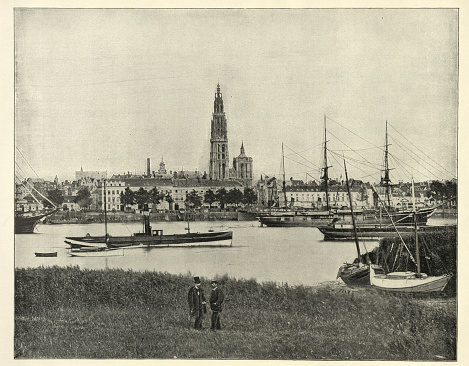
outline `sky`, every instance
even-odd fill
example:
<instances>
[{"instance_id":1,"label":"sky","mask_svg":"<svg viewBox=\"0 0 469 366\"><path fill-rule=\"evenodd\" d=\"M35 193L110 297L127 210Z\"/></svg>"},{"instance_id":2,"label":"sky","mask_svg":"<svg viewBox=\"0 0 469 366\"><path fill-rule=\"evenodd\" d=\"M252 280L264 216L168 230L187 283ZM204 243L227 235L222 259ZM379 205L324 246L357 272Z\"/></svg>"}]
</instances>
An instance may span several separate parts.
<instances>
[{"instance_id":1,"label":"sky","mask_svg":"<svg viewBox=\"0 0 469 366\"><path fill-rule=\"evenodd\" d=\"M151 159L151 170L157 170L162 157L168 170L190 170L209 171L210 129L216 86L220 84L227 119L230 160L239 155L242 142L247 156L253 157L255 181L262 175L282 177L282 144L284 145L285 177L306 180L319 179L323 160L325 115L330 176L344 177L343 158L347 161L348 177L372 182L380 181L387 120L392 181L448 179L457 177L458 87L458 11L454 9L68 9L22 8L15 11L14 37L15 55L15 132L16 172L23 176L38 176L45 179L74 180L76 170L107 170L109 175L127 172L141 174L146 171L147 158Z\"/></svg>"}]
</instances>

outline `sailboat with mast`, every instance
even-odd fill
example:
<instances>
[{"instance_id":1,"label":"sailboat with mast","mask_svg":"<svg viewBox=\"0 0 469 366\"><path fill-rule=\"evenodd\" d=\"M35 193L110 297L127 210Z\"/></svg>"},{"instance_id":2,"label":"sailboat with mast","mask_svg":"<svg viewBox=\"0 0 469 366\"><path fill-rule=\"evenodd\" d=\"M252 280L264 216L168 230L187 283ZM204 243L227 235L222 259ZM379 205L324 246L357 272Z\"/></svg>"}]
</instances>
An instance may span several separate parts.
<instances>
[{"instance_id":1,"label":"sailboat with mast","mask_svg":"<svg viewBox=\"0 0 469 366\"><path fill-rule=\"evenodd\" d=\"M393 292L416 293L423 293L440 292L444 290L452 275L446 274L439 276L429 276L426 274L421 272L418 233L418 221L416 217L414 187L414 183L412 179L412 195L414 211L414 218L415 261L410 251L411 259L416 262L417 272L405 271L407 272L393 272L385 274L376 274L374 265L370 265L370 283L372 286L381 290Z\"/></svg>"},{"instance_id":2,"label":"sailboat with mast","mask_svg":"<svg viewBox=\"0 0 469 366\"><path fill-rule=\"evenodd\" d=\"M282 211L272 212L268 215L263 215L258 218L262 226L273 227L319 227L326 226L338 219L335 212L331 210L329 202L328 191L328 186L329 180L328 176L327 151L326 118L324 114L324 173L322 177L323 182L323 186L326 192L326 210L295 210L292 203L291 203L289 208L286 190L285 167L284 147L282 142L282 160L283 180L282 189L284 205L284 209Z\"/></svg>"},{"instance_id":3,"label":"sailboat with mast","mask_svg":"<svg viewBox=\"0 0 469 366\"><path fill-rule=\"evenodd\" d=\"M357 257L353 263L346 263L340 267L338 272L337 277L342 279L344 283L350 286L357 286L370 285L370 264L367 262L366 255L365 258L361 255L357 231L357 226L355 218L351 196L350 187L345 160L344 158L344 166L348 196L349 200L351 217L352 218L353 232L354 240L357 252ZM382 271L381 267L376 266L375 271L381 273Z\"/></svg>"}]
</instances>

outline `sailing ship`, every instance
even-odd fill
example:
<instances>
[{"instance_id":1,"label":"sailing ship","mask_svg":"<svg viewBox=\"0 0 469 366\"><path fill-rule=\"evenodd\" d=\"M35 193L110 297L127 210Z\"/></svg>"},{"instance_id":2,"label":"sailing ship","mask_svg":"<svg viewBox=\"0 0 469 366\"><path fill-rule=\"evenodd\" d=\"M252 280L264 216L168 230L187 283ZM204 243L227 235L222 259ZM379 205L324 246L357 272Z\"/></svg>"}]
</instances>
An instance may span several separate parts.
<instances>
[{"instance_id":1,"label":"sailing ship","mask_svg":"<svg viewBox=\"0 0 469 366\"><path fill-rule=\"evenodd\" d=\"M328 195L328 183L329 179L328 174L328 169L329 167L327 161L327 144L326 115L324 115L324 173L322 178L326 193L326 210L294 210L293 207L287 208L287 204L285 172L284 150L282 142L282 159L283 181L284 209L283 211L274 211L267 215L260 215L258 218L262 226L273 227L320 227L328 225L337 220L338 218L335 211L331 210Z\"/></svg>"},{"instance_id":2,"label":"sailing ship","mask_svg":"<svg viewBox=\"0 0 469 366\"><path fill-rule=\"evenodd\" d=\"M414 215L415 252L416 256L415 261L417 269L417 272L406 271L404 272L392 272L385 274L376 274L373 266L370 267L370 284L374 287L385 291L409 293L425 293L440 292L444 290L452 275L447 274L436 276L429 276L425 273L421 273L418 234L418 222ZM412 192L414 211L415 209L414 184L412 180ZM414 259L411 254L411 259L414 260Z\"/></svg>"},{"instance_id":3,"label":"sailing ship","mask_svg":"<svg viewBox=\"0 0 469 366\"><path fill-rule=\"evenodd\" d=\"M395 207L391 204L392 190L393 185L390 178L388 139L388 124L386 120L385 137L384 164L384 175L381 179L380 186L384 188L384 207L386 211L386 215L382 215L381 204L379 209L375 209L372 213L365 216L360 220L359 225L365 233L363 237L371 237L375 238L386 237L388 231L392 236L393 225L402 226L408 226L412 227L414 222L414 216L417 220L419 226L423 226L427 224L428 219L433 215L438 206L428 207L422 207L415 212L413 208L411 210L405 209L400 209ZM342 218L336 227L340 230L325 230L331 237L336 236L342 236L342 232L346 232L347 224L350 229L351 225L349 220ZM379 195L374 187L373 188L375 195L380 202ZM375 236L370 236L370 233L374 234L376 230L379 234Z\"/></svg>"},{"instance_id":4,"label":"sailing ship","mask_svg":"<svg viewBox=\"0 0 469 366\"><path fill-rule=\"evenodd\" d=\"M162 229L153 230L150 224L150 216L149 211L144 211L142 216L143 220L143 233L135 233L129 236L112 236L108 234L107 227L107 216L105 207L104 212L105 236L92 236L88 234L82 237L66 237L64 242L70 245L71 250L80 250L83 248L95 248L98 252L100 247L105 250L113 250L117 248L130 248L135 246L154 247L211 247L232 246L232 239L233 235L232 231L224 231L218 232L212 231L200 233L201 232L191 233L190 230L189 221L187 221L186 233L178 234L164 234ZM104 199L106 196L105 181L104 183Z\"/></svg>"},{"instance_id":5,"label":"sailing ship","mask_svg":"<svg viewBox=\"0 0 469 366\"><path fill-rule=\"evenodd\" d=\"M14 220L15 224L14 228L15 230L15 234L25 234L34 233L37 224L43 220L46 217L52 214L58 210L51 210L43 212L35 213L25 213L20 211L16 211Z\"/></svg>"},{"instance_id":6,"label":"sailing ship","mask_svg":"<svg viewBox=\"0 0 469 366\"><path fill-rule=\"evenodd\" d=\"M324 236L324 240L352 240L356 236L363 240L377 240L383 238L396 236L396 227L399 227L399 235L404 236L413 236L415 230L413 226L402 224L398 221L393 220L398 217L389 212L384 202L378 196L378 200L382 206L387 216L385 220L386 224L380 223L371 224L362 222L356 223L354 232L354 225L348 222L342 221L335 222L325 227L318 228ZM418 219L426 215L419 216L420 210L415 210L410 216L417 221L418 229L419 233L428 233L443 232L454 227L450 225L428 226ZM374 185L373 190L375 191Z\"/></svg>"},{"instance_id":7,"label":"sailing ship","mask_svg":"<svg viewBox=\"0 0 469 366\"><path fill-rule=\"evenodd\" d=\"M417 210L414 201L412 210L401 210L397 209L391 205L392 187L388 157L389 153L388 148L388 129L386 120L385 146L384 157L384 177L382 177L380 184L384 189L385 202L383 202L374 186L372 188L375 195L380 203L380 209L362 216L356 226L358 237L365 240L374 240L386 237L391 237L395 236L395 226L400 226L399 231L404 235L412 235L414 220L417 220L420 230L426 232L446 230L448 226L436 226L426 227L428 219L435 212L437 207L424 207ZM354 238L353 225L349 220L344 217L318 229L324 234L324 240L351 240ZM381 206L385 211L385 215L382 214Z\"/></svg>"},{"instance_id":8,"label":"sailing ship","mask_svg":"<svg viewBox=\"0 0 469 366\"><path fill-rule=\"evenodd\" d=\"M24 211L24 207L21 203L21 198L16 197L16 191L15 194L15 205L14 228L15 234L25 234L34 233L36 227L38 223L48 216L59 210L58 208L50 199L46 197L39 191L26 179L22 180L17 173L15 177L18 186L23 186L31 197L37 202L37 206L42 205L40 199L48 201L52 208L33 211ZM24 157L18 149L17 149L20 154Z\"/></svg>"}]
</instances>

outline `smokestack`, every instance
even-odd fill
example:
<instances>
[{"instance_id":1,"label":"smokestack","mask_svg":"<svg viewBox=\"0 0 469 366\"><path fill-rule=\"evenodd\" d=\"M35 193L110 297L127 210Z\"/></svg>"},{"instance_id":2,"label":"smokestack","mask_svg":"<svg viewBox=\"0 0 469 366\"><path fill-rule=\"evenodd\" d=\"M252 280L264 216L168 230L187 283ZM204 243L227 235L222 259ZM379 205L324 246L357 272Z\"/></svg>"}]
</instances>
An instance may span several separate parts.
<instances>
[{"instance_id":1,"label":"smokestack","mask_svg":"<svg viewBox=\"0 0 469 366\"><path fill-rule=\"evenodd\" d=\"M147 177L151 176L150 175L150 158L147 158Z\"/></svg>"}]
</instances>

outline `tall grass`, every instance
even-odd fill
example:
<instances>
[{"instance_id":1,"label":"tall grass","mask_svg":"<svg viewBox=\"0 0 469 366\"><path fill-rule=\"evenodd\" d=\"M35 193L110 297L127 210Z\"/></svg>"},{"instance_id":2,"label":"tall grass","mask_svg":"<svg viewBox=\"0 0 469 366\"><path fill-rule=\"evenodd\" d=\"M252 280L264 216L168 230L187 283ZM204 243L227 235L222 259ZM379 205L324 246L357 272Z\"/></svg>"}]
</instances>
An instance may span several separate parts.
<instances>
[{"instance_id":1,"label":"tall grass","mask_svg":"<svg viewBox=\"0 0 469 366\"><path fill-rule=\"evenodd\" d=\"M205 331L192 330L192 320L188 319L187 291L192 284L190 276L172 275L167 273L126 271L114 269L100 270L88 270L77 267L48 267L41 268L15 269L15 358L123 358L192 359L196 358L239 359L269 359L312 360L323 359L346 360L427 360L456 358L456 307L454 298L426 299L387 296L370 290L347 290L337 285L324 286L317 288L281 286L271 283L260 284L253 280L239 280L225 276L218 279L226 297L222 318L222 330L214 333L209 331L209 316L204 321ZM205 281L202 286L209 292L209 284Z\"/></svg>"}]
</instances>

